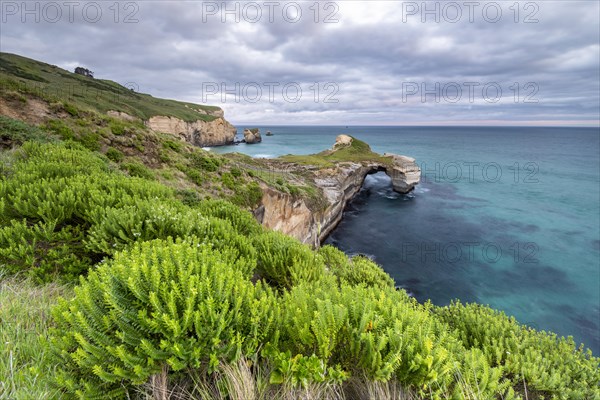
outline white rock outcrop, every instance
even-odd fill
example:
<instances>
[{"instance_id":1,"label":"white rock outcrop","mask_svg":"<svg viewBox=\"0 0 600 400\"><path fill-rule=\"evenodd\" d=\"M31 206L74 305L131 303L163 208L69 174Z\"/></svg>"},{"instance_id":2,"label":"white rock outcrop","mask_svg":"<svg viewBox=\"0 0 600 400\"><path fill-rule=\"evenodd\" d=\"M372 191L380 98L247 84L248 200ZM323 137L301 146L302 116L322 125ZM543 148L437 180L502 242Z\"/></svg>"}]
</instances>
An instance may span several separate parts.
<instances>
[{"instance_id":1,"label":"white rock outcrop","mask_svg":"<svg viewBox=\"0 0 600 400\"><path fill-rule=\"evenodd\" d=\"M146 121L146 126L155 131L171 134L180 138L180 139L198 146L216 146L230 144L234 142L236 132L236 128L223 118L219 117L211 121L207 121L199 120L191 122L187 122L175 117L165 116L155 116Z\"/></svg>"}]
</instances>

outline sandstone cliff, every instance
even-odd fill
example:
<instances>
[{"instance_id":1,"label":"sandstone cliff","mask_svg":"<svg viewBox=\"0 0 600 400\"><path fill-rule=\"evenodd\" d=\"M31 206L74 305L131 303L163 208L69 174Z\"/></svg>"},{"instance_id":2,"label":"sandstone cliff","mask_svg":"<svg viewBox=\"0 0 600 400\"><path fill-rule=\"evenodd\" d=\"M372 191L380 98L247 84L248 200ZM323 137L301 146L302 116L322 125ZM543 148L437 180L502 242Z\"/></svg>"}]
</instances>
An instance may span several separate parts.
<instances>
[{"instance_id":1,"label":"sandstone cliff","mask_svg":"<svg viewBox=\"0 0 600 400\"><path fill-rule=\"evenodd\" d=\"M258 220L266 227L285 233L311 245L318 246L337 225L341 220L345 206L360 190L367 174L383 171L390 176L394 190L401 193L408 193L419 183L421 171L413 158L391 154L387 154L374 160L354 161L341 161L325 168L306 165L286 165L287 173L305 177L309 181L321 192L324 202L323 206L316 208L304 197L282 192L271 187L264 186L261 206L254 212ZM352 145L353 138L341 134L331 152Z\"/></svg>"},{"instance_id":2,"label":"sandstone cliff","mask_svg":"<svg viewBox=\"0 0 600 400\"><path fill-rule=\"evenodd\" d=\"M192 122L187 122L174 117L162 116L155 116L146 121L146 126L155 131L171 134L180 138L180 139L198 146L216 146L230 144L234 142L236 132L236 128L222 117L222 112L220 112L213 121L208 121L199 120Z\"/></svg>"}]
</instances>

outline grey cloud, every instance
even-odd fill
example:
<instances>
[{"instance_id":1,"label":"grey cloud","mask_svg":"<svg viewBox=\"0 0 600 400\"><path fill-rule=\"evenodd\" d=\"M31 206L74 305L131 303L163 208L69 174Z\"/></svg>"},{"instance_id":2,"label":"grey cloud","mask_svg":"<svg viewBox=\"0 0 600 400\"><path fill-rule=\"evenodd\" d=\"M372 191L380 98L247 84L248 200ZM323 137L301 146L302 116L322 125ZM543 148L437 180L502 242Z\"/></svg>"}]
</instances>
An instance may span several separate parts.
<instances>
[{"instance_id":1,"label":"grey cloud","mask_svg":"<svg viewBox=\"0 0 600 400\"><path fill-rule=\"evenodd\" d=\"M225 83L230 90L237 84L277 82L281 85L298 82L303 88L303 97L296 103L287 102L279 90L271 103L265 93L258 103L229 100L221 105L219 96L210 97L210 102L222 106L233 122L370 124L451 121L486 121L497 119L508 122L553 120L557 122L578 120L598 125L600 101L599 26L597 16L600 11L597 1L537 1L539 23L514 23L508 2L501 2L504 17L497 23L490 23L479 17L472 23L464 19L454 24L445 21L421 23L418 15L403 22L400 2L381 2L364 16L356 13L353 2L339 2L339 22L334 24L315 23L309 8L314 2L299 2L304 13L299 23L286 22L279 13L272 24L265 16L258 22L222 23L219 15L203 15L209 2L189 1L138 1L137 23L115 23L109 7L114 3L102 3L103 18L94 24L77 17L74 22L41 23L21 23L20 17L8 16L1 26L1 49L65 67L83 65L95 71L97 76L122 83L135 82L142 91L158 96L201 102L203 83ZM503 88L502 101L491 105L480 98L473 102L421 101L418 94L405 101L403 87L407 82L424 83L431 88L435 83L496 82ZM522 86L529 82L538 84L537 103L512 102L510 86L515 82ZM325 103L323 85L334 82L339 89L336 103ZM310 86L319 83L320 92L316 103ZM226 6L232 9L237 3L229 0ZM122 9L118 18L123 19L127 11ZM521 9L520 20L527 13Z\"/></svg>"}]
</instances>

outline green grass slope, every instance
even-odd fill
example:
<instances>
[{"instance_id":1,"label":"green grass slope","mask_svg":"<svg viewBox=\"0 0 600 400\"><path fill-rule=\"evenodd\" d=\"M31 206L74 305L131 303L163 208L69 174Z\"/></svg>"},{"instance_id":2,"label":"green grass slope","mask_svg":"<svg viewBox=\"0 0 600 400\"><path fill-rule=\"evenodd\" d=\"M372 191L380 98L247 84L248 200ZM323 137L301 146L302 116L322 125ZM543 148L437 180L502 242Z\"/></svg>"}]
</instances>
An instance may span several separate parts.
<instances>
[{"instance_id":1,"label":"green grass slope","mask_svg":"<svg viewBox=\"0 0 600 400\"><path fill-rule=\"evenodd\" d=\"M108 80L90 78L70 72L55 66L13 54L5 53L0 53L0 86L4 93L15 90L32 94L49 101L67 101L82 109L105 113L110 110L120 111L144 120L156 115L172 116L187 121L203 120L209 121L216 117L205 114L220 110L219 107L209 106L164 99L156 98L148 94L137 93L115 82ZM196 111L200 110L206 113Z\"/></svg>"}]
</instances>

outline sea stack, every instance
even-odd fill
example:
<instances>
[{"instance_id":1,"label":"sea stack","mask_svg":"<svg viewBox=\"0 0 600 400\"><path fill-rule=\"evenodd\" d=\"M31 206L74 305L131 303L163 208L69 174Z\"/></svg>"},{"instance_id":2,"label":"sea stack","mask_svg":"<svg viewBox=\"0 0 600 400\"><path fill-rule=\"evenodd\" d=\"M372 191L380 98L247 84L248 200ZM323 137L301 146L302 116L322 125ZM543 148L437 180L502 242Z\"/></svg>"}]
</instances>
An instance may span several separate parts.
<instances>
[{"instance_id":1,"label":"sea stack","mask_svg":"<svg viewBox=\"0 0 600 400\"><path fill-rule=\"evenodd\" d=\"M250 144L260 143L262 140L259 129L258 128L254 128L250 129L246 128L243 133L244 135L244 139L245 143Z\"/></svg>"}]
</instances>

